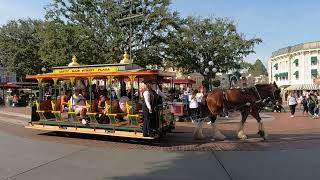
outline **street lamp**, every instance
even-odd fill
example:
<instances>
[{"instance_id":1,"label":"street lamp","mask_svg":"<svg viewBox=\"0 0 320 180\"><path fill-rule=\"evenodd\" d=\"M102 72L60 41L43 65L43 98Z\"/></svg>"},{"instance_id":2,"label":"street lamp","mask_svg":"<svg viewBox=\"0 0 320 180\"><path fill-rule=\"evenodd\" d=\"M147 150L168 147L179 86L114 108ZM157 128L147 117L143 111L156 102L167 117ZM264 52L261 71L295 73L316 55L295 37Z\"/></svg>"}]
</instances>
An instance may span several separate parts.
<instances>
[{"instance_id":1,"label":"street lamp","mask_svg":"<svg viewBox=\"0 0 320 180\"><path fill-rule=\"evenodd\" d=\"M204 60L201 56L200 61L201 64L202 62L203 64Z\"/></svg>"},{"instance_id":2,"label":"street lamp","mask_svg":"<svg viewBox=\"0 0 320 180\"><path fill-rule=\"evenodd\" d=\"M212 68L212 72L215 73L217 72L217 68L213 67L215 68Z\"/></svg>"},{"instance_id":3,"label":"street lamp","mask_svg":"<svg viewBox=\"0 0 320 180\"><path fill-rule=\"evenodd\" d=\"M42 67L41 70L43 73L46 72L46 68L44 67Z\"/></svg>"},{"instance_id":4,"label":"street lamp","mask_svg":"<svg viewBox=\"0 0 320 180\"><path fill-rule=\"evenodd\" d=\"M214 66L214 62L213 61L209 61L208 63L208 67L206 69L205 67L205 72L208 74L210 71L211 70L211 77L209 79L209 89L213 90L212 89L212 78L215 78L215 75L217 71L217 68L216 67L212 67ZM211 69L209 69L210 67Z\"/></svg>"}]
</instances>

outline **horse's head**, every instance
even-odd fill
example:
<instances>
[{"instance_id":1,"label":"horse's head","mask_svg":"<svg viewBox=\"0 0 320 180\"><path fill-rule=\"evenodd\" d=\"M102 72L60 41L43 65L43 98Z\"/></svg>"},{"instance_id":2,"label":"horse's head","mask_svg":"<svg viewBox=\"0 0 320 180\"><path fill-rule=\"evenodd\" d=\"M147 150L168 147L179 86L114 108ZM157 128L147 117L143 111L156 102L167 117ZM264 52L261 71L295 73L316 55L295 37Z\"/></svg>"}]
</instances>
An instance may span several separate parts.
<instances>
[{"instance_id":1,"label":"horse's head","mask_svg":"<svg viewBox=\"0 0 320 180\"><path fill-rule=\"evenodd\" d=\"M262 100L266 102L267 101L272 101L274 104L277 101L281 103L281 94L280 96L281 91L279 87L274 83L272 84L259 84L255 85L257 89Z\"/></svg>"},{"instance_id":2,"label":"horse's head","mask_svg":"<svg viewBox=\"0 0 320 180\"><path fill-rule=\"evenodd\" d=\"M279 101L277 102L282 103L281 93L281 89L277 86L275 82L272 84L273 88L273 93L274 101Z\"/></svg>"}]
</instances>

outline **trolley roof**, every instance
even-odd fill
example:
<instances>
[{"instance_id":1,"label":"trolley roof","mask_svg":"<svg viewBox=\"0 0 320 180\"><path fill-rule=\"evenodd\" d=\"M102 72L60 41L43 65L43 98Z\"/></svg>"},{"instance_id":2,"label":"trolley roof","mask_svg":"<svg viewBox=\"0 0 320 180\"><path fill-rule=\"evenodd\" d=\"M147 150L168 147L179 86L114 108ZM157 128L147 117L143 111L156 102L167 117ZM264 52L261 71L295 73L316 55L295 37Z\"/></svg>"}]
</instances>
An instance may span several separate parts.
<instances>
[{"instance_id":1,"label":"trolley roof","mask_svg":"<svg viewBox=\"0 0 320 180\"><path fill-rule=\"evenodd\" d=\"M130 76L143 77L152 76L156 75L164 77L175 77L175 72L170 72L150 69L144 68L136 64L130 63L126 63L128 62L124 54L124 59L122 59L120 64L108 64L86 65L79 65L76 61L75 55L73 58L73 62L69 64L69 66L54 67L53 72L49 73L33 75L27 75L25 79L51 79L55 78L59 79L80 78L86 78L90 77L97 78L104 78L107 76Z\"/></svg>"}]
</instances>

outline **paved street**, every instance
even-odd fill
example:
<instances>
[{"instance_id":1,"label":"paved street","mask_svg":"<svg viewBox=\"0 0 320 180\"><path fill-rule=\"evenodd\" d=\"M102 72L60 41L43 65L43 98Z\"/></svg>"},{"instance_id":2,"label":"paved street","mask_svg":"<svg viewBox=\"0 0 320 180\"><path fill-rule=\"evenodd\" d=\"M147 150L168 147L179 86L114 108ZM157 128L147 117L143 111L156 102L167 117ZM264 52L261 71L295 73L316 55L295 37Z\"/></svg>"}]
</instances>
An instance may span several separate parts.
<instances>
[{"instance_id":1,"label":"paved street","mask_svg":"<svg viewBox=\"0 0 320 180\"><path fill-rule=\"evenodd\" d=\"M27 120L21 113L16 116L2 114L0 118L0 179L40 180L45 179L77 179L81 180L94 179L194 179L216 179L223 180L235 179L239 180L256 179L320 179L320 172L317 170L320 164L319 149L320 139L319 131L320 120L301 117L290 119L287 113L279 114L267 113L265 117L271 119L265 122L270 134L270 142L260 142L254 134L256 130L256 122L248 121L246 130L251 140L243 142L234 139L232 129L236 130L236 122L220 122L219 126L228 136L229 140L222 142L211 142L207 141L193 142L191 134L192 124L188 123L177 124L177 132L170 135L163 141L148 144L140 142L135 142L97 137L62 134L46 133L39 131L24 129L22 123ZM177 140L176 145L169 139Z\"/></svg>"}]
</instances>

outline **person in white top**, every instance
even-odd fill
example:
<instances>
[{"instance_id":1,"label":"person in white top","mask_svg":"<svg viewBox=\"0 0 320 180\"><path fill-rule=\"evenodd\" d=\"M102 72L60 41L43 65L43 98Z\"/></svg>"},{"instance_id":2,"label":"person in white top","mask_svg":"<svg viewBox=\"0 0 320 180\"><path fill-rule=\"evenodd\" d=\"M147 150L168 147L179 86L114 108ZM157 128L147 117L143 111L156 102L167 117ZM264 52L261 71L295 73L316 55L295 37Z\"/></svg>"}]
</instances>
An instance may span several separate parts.
<instances>
[{"instance_id":1,"label":"person in white top","mask_svg":"<svg viewBox=\"0 0 320 180\"><path fill-rule=\"evenodd\" d=\"M290 108L291 113L291 117L294 117L296 107L297 103L297 99L296 98L293 94L294 93L290 93L287 100L288 104Z\"/></svg>"},{"instance_id":2,"label":"person in white top","mask_svg":"<svg viewBox=\"0 0 320 180\"><path fill-rule=\"evenodd\" d=\"M196 98L198 103L201 103L202 101L203 95L204 97L203 89L200 89L200 93L199 91L196 95Z\"/></svg>"},{"instance_id":3,"label":"person in white top","mask_svg":"<svg viewBox=\"0 0 320 180\"><path fill-rule=\"evenodd\" d=\"M153 90L151 85L150 82L145 82L145 90L143 93L143 103L142 108L144 121L143 119L143 136L146 137L151 136L152 126L151 124L155 124L151 121L154 121L154 117L153 117L155 113L154 114L155 107L152 106L154 106L155 96L155 91Z\"/></svg>"},{"instance_id":4,"label":"person in white top","mask_svg":"<svg viewBox=\"0 0 320 180\"><path fill-rule=\"evenodd\" d=\"M193 94L190 94L188 98L189 100L189 106L191 114L191 116L190 116L192 120L197 117L198 113L198 102L196 96L198 92L199 91L195 90L191 93Z\"/></svg>"}]
</instances>

